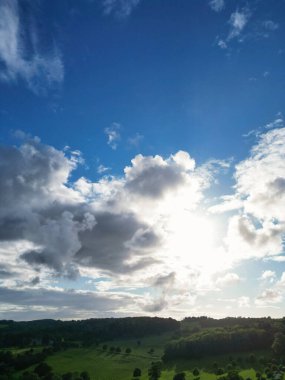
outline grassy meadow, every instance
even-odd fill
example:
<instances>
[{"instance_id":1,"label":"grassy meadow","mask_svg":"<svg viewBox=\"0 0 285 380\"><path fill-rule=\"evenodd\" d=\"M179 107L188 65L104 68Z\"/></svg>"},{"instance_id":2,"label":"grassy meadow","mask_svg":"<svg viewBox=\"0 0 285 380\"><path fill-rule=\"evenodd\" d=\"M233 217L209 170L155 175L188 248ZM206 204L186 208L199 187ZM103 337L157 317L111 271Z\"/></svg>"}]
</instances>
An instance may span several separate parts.
<instances>
[{"instance_id":1,"label":"grassy meadow","mask_svg":"<svg viewBox=\"0 0 285 380\"><path fill-rule=\"evenodd\" d=\"M139 368L142 375L135 380L172 380L176 374L184 372L187 380L285 380L285 333L284 335L285 320L253 319L231 318L223 320L215 320L205 317L189 318L180 322L170 319L139 317L122 319L96 319L64 322L60 321L46 320L17 323L9 322L8 326L0 331L0 380L133 380L134 369ZM153 376L149 376L149 368L158 372ZM1 367L5 377L1 377Z\"/></svg>"},{"instance_id":2,"label":"grassy meadow","mask_svg":"<svg viewBox=\"0 0 285 380\"><path fill-rule=\"evenodd\" d=\"M88 371L92 380L125 380L132 379L133 370L137 367L142 370L141 380L148 380L148 370L151 362L160 360L163 353L164 346L169 339L169 334L161 336L154 336L142 339L139 346L136 340L118 340L110 342L106 342L107 350L103 349L104 343L97 347L79 348L70 349L56 353L47 358L46 362L53 368L56 373L62 374L69 371L74 372ZM221 355L206 358L193 360L177 360L164 364L162 374L160 379L165 380L172 380L175 373L185 371L187 380L191 380L198 379L191 373L196 366L200 371L200 380L214 380L220 378L213 373L213 366L215 362L220 367L226 368L229 361L229 356ZM252 365L247 362L247 358L252 353L244 353L231 356L232 360L241 359L238 367L244 379L249 378L255 380L255 371L261 369L258 362L258 358L262 356L268 356L267 352L260 351L254 353L256 357L256 363ZM110 353L110 347L121 347L122 353ZM130 348L132 353L126 354L125 352L126 348ZM152 354L148 353L151 349L155 350Z\"/></svg>"}]
</instances>

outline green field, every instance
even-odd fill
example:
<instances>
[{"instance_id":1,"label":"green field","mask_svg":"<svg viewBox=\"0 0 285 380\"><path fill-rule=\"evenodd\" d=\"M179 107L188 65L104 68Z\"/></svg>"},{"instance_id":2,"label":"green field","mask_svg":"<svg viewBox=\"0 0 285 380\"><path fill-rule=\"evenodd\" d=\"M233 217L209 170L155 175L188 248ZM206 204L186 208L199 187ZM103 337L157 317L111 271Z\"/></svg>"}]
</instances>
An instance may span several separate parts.
<instances>
[{"instance_id":1,"label":"green field","mask_svg":"<svg viewBox=\"0 0 285 380\"><path fill-rule=\"evenodd\" d=\"M283 334L283 320L228 318L221 320L215 320L205 317L189 318L180 322L170 319L140 317L120 319L94 319L78 321L63 321L46 320L17 323L11 322L5 333L0 328L0 340L2 335L0 366L7 375L4 380L27 380L38 376L28 374L34 371L42 379L56 380L64 378L82 379L81 373L85 371L90 374L91 380L133 380L134 369L139 368L142 374L140 380L149 380L148 372L154 362L160 362L159 367L154 367L154 378L158 379L155 370L159 373L161 368L160 380L172 380L175 374L184 372L187 380L284 380L285 369L284 365L285 333ZM34 342L39 342L40 346L34 346ZM1 354L5 347L8 352ZM193 359L198 356L202 359Z\"/></svg>"},{"instance_id":2,"label":"green field","mask_svg":"<svg viewBox=\"0 0 285 380\"><path fill-rule=\"evenodd\" d=\"M105 343L108 345L107 350L103 351L103 343L98 347L71 349L57 353L47 358L47 363L53 367L56 372L61 374L70 371L80 371L84 370L88 371L91 376L92 380L120 380L132 378L133 369L137 367L141 369L143 374L142 380L147 379L147 371L151 362L160 360L163 352L163 347L169 338L169 334L163 336L146 338L141 340L139 346L136 340L119 340ZM120 347L123 353L110 353L109 348L112 346ZM126 348L130 348L132 353L128 354L125 353ZM154 353L149 355L148 351L154 348Z\"/></svg>"},{"instance_id":3,"label":"green field","mask_svg":"<svg viewBox=\"0 0 285 380\"><path fill-rule=\"evenodd\" d=\"M163 336L144 338L139 346L135 340L122 340L107 342L108 347L106 351L102 349L102 344L97 347L69 349L68 350L59 352L47 358L46 362L51 365L55 372L61 374L68 372L80 372L84 370L88 371L92 380L131 380L134 368L139 367L142 371L141 380L148 380L148 370L151 362L160 360L163 350L165 344L169 338L168 334ZM164 365L161 378L163 380L172 380L175 373L183 371L187 374L185 378L192 380L196 377L191 372L196 366L200 371L200 380L214 380L218 378L213 372L213 365L216 361L219 367L225 367L229 362L229 356L220 355L200 360L177 360L172 363L170 362ZM231 355L234 360L240 359L240 372L244 379L248 377L255 380L255 370L259 369L258 361L254 370L245 360L249 355L249 353L244 354ZM110 346L120 347L123 353L109 353ZM257 359L262 356L269 355L265 352L255 352ZM130 354L125 354L125 349L129 347L132 350ZM154 353L149 355L148 351L153 347Z\"/></svg>"}]
</instances>

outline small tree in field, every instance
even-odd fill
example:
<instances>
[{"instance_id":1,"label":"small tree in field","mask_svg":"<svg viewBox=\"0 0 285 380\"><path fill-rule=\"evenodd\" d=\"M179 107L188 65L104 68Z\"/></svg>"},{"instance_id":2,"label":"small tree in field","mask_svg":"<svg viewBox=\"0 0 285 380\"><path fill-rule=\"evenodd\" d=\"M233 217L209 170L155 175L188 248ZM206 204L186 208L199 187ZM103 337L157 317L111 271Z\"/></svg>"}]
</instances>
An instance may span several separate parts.
<instances>
[{"instance_id":1,"label":"small tree in field","mask_svg":"<svg viewBox=\"0 0 285 380\"><path fill-rule=\"evenodd\" d=\"M216 375L223 375L224 373L224 369L222 368L217 368L216 373Z\"/></svg>"},{"instance_id":2,"label":"small tree in field","mask_svg":"<svg viewBox=\"0 0 285 380\"><path fill-rule=\"evenodd\" d=\"M281 333L277 333L276 335L275 333L273 344L272 343L272 348L273 352L277 355L283 355L285 352L285 334Z\"/></svg>"},{"instance_id":3,"label":"small tree in field","mask_svg":"<svg viewBox=\"0 0 285 380\"><path fill-rule=\"evenodd\" d=\"M186 376L184 372L180 372L182 373L178 373L174 375L173 380L185 380L186 378Z\"/></svg>"},{"instance_id":4,"label":"small tree in field","mask_svg":"<svg viewBox=\"0 0 285 380\"><path fill-rule=\"evenodd\" d=\"M250 362L253 363L256 361L256 358L254 354L250 354L249 359Z\"/></svg>"},{"instance_id":5,"label":"small tree in field","mask_svg":"<svg viewBox=\"0 0 285 380\"><path fill-rule=\"evenodd\" d=\"M52 368L46 363L42 362L35 367L34 371L39 377L43 377L51 373L52 372Z\"/></svg>"},{"instance_id":6,"label":"small tree in field","mask_svg":"<svg viewBox=\"0 0 285 380\"><path fill-rule=\"evenodd\" d=\"M141 375L141 369L137 368L135 368L133 372L133 377L140 377Z\"/></svg>"},{"instance_id":7,"label":"small tree in field","mask_svg":"<svg viewBox=\"0 0 285 380\"><path fill-rule=\"evenodd\" d=\"M196 368L198 367L194 368L193 372L192 372L194 376L199 376L200 373L198 368Z\"/></svg>"},{"instance_id":8,"label":"small tree in field","mask_svg":"<svg viewBox=\"0 0 285 380\"><path fill-rule=\"evenodd\" d=\"M161 375L161 371L162 363L160 362L153 362L152 361L151 366L148 371L149 380L158 380Z\"/></svg>"},{"instance_id":9,"label":"small tree in field","mask_svg":"<svg viewBox=\"0 0 285 380\"><path fill-rule=\"evenodd\" d=\"M82 380L90 380L90 376L87 371L82 371L84 372L81 372L80 376Z\"/></svg>"}]
</instances>

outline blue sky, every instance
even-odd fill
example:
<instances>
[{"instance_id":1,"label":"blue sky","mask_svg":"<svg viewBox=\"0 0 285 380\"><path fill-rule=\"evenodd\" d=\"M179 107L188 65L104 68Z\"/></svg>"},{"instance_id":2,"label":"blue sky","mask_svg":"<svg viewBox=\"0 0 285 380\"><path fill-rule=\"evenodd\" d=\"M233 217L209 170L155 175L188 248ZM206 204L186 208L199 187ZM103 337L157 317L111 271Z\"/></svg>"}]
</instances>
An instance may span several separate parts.
<instances>
[{"instance_id":1,"label":"blue sky","mask_svg":"<svg viewBox=\"0 0 285 380\"><path fill-rule=\"evenodd\" d=\"M92 316L159 315L180 318L189 315L208 315L219 317L229 315L280 316L284 314L283 299L285 292L284 240L285 218L281 211L285 204L285 130L283 121L285 77L284 1L186 0L75 0L55 2L44 0L0 0L0 7L0 218L0 296L3 306L0 311L3 318L26 319L46 317L67 318L83 318ZM41 299L42 291L47 293L46 302Z\"/></svg>"}]
</instances>

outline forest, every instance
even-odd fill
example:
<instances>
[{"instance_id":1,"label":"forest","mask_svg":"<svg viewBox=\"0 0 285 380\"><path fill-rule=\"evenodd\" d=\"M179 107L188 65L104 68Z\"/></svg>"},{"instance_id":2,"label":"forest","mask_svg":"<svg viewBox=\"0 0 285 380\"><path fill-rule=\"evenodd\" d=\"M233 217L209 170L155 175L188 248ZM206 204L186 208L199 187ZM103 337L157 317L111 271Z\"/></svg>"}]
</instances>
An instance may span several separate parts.
<instances>
[{"instance_id":1,"label":"forest","mask_svg":"<svg viewBox=\"0 0 285 380\"><path fill-rule=\"evenodd\" d=\"M285 339L285 319L257 318L227 318L218 320L206 317L189 318L179 321L169 318L130 317L115 319L117 318L63 321L59 320L42 320L23 322L16 322L9 320L0 320L0 380L12 379L31 380L36 379L53 380L124 379L128 372L130 379L183 379L208 380L210 375L223 380L238 380L243 378L240 373L256 366L255 378L280 380L284 377ZM84 356L94 358L97 376L92 375L93 367L86 364ZM115 377L110 375L115 364L119 366L123 363L122 374L117 372ZM73 363L68 362L74 371L65 371L67 357L72 358ZM110 365L110 374L106 374L103 366ZM98 374L98 369L102 363L102 371ZM185 371L179 371L180 367L185 367ZM84 366L88 366L88 372ZM63 364L59 365L61 359Z\"/></svg>"}]
</instances>

